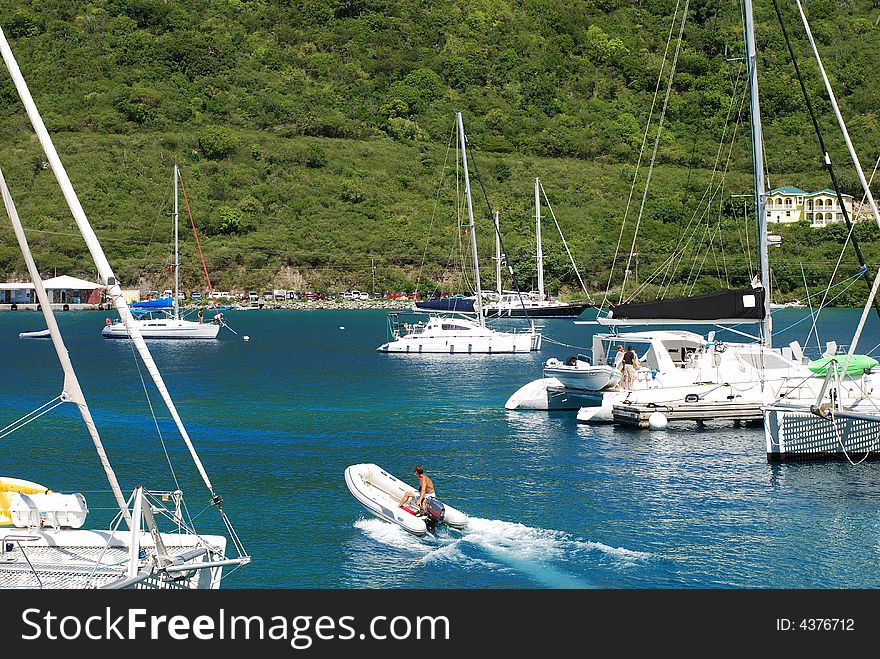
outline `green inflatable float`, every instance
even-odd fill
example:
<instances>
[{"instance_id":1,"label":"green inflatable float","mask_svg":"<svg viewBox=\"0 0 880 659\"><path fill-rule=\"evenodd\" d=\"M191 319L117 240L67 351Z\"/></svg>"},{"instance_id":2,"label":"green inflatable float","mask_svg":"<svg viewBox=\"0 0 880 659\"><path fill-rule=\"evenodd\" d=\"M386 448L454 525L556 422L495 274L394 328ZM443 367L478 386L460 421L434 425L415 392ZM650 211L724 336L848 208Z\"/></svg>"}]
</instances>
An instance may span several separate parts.
<instances>
[{"instance_id":1,"label":"green inflatable float","mask_svg":"<svg viewBox=\"0 0 880 659\"><path fill-rule=\"evenodd\" d=\"M864 371L873 368L878 365L878 360L866 355L853 355L848 365L846 375L854 377L862 375ZM837 370L841 369L846 361L846 355L835 355L811 361L808 366L809 370L817 374L823 376L827 374L831 363L835 362L839 365Z\"/></svg>"}]
</instances>

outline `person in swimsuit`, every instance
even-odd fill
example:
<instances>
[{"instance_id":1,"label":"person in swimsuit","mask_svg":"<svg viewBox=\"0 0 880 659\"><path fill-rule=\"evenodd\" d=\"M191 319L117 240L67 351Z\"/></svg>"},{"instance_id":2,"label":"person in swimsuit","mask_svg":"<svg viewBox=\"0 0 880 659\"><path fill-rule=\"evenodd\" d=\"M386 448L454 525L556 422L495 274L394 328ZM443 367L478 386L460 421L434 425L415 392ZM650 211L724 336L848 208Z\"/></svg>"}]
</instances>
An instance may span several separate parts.
<instances>
[{"instance_id":1,"label":"person in swimsuit","mask_svg":"<svg viewBox=\"0 0 880 659\"><path fill-rule=\"evenodd\" d=\"M435 488L432 480L424 471L421 465L415 466L414 474L418 477L420 484L420 490L416 505L421 510L425 497L435 497ZM399 504L400 508L404 506L412 499L416 499L416 494L412 491L408 491L402 498Z\"/></svg>"}]
</instances>

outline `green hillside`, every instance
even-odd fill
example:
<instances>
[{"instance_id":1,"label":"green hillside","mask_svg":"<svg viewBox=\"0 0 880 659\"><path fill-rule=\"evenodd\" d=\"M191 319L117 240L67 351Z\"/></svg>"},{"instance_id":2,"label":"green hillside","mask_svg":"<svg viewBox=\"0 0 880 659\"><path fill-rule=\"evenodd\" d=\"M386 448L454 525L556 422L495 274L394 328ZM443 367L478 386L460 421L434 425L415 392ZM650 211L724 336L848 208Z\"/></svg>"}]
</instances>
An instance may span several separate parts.
<instances>
[{"instance_id":1,"label":"green hillside","mask_svg":"<svg viewBox=\"0 0 880 659\"><path fill-rule=\"evenodd\" d=\"M495 282L490 208L498 211L505 248L522 288L534 287L534 180L539 177L553 210L543 209L548 287L576 297L579 285L552 220L556 217L591 296L618 287L632 247L638 254L639 297L698 291L748 282L755 268L752 192L751 153L739 2L691 1L683 25L680 4L669 0L487 0L420 2L413 0L92 0L0 0L0 22L78 195L122 285L162 290L171 283L173 163L178 162L213 287L230 291L268 288L397 290L459 288L452 135L455 111L462 111L476 170L471 170L484 281ZM5 70L0 77L0 162L42 270L94 278L94 269ZM877 83L870 73L880 51L879 2L811 0L804 5L861 163L870 177L880 148L877 118ZM818 190L831 185L771 0L756 0L762 112L769 185ZM789 300L827 285L846 239L845 227L773 226L784 242L771 253L774 292ZM843 191L862 199L860 187L791 1L778 1ZM184 289L204 289L202 267L181 195L181 264ZM0 232L0 278L23 277L24 266L10 229ZM877 226L869 220L856 228L870 267L880 263ZM862 304L866 286L851 287L836 303ZM841 281L858 268L850 247L836 276Z\"/></svg>"}]
</instances>

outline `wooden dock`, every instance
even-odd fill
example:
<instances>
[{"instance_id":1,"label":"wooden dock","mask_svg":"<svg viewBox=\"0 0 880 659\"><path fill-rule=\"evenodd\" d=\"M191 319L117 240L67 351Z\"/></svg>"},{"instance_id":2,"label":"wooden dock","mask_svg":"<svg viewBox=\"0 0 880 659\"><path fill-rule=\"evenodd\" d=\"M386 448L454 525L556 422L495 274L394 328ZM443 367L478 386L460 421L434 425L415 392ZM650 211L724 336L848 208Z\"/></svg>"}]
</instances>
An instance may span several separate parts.
<instances>
[{"instance_id":1,"label":"wooden dock","mask_svg":"<svg viewBox=\"0 0 880 659\"><path fill-rule=\"evenodd\" d=\"M649 420L651 415L656 412L662 413L669 422L685 420L703 421L712 420L751 421L759 421L763 419L760 402L723 401L698 401L693 403L683 402L673 404L669 403L636 405L632 404L619 404L613 406L613 419L615 423L622 425L641 428L649 428Z\"/></svg>"}]
</instances>

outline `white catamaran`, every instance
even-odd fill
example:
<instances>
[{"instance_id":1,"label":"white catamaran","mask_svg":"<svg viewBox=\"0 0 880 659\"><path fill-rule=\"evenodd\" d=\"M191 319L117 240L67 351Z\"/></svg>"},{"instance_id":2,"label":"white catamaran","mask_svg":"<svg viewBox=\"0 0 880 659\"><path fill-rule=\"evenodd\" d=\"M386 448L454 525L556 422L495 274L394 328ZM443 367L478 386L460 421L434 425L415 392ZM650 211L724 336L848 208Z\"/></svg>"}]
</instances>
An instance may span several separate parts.
<instances>
[{"instance_id":1,"label":"white catamaran","mask_svg":"<svg viewBox=\"0 0 880 659\"><path fill-rule=\"evenodd\" d=\"M388 314L388 327L391 340L376 348L379 352L405 354L440 353L463 354L495 354L526 353L540 349L542 336L531 322L529 330L520 332L504 332L488 327L485 322L473 211L464 128L460 111L456 116L461 158L464 175L472 256L476 288L472 312L453 316L423 313L408 314L405 318L399 313Z\"/></svg>"},{"instance_id":2,"label":"white catamaran","mask_svg":"<svg viewBox=\"0 0 880 659\"><path fill-rule=\"evenodd\" d=\"M109 294L184 441L229 537L196 532L178 487L164 491L148 490L139 484L128 497L124 496L95 424L65 346L6 181L0 171L0 192L35 289L64 377L62 391L56 398L4 428L0 433L3 437L65 402L76 404L91 438L119 511L106 528L83 529L89 508L82 494L60 494L39 484L13 478L0 478L0 588L110 588L177 589L218 588L225 568L241 566L251 562L222 507L222 498L210 481L125 300L111 268L64 169L4 35L0 29L0 51L48 161Z\"/></svg>"}]
</instances>

